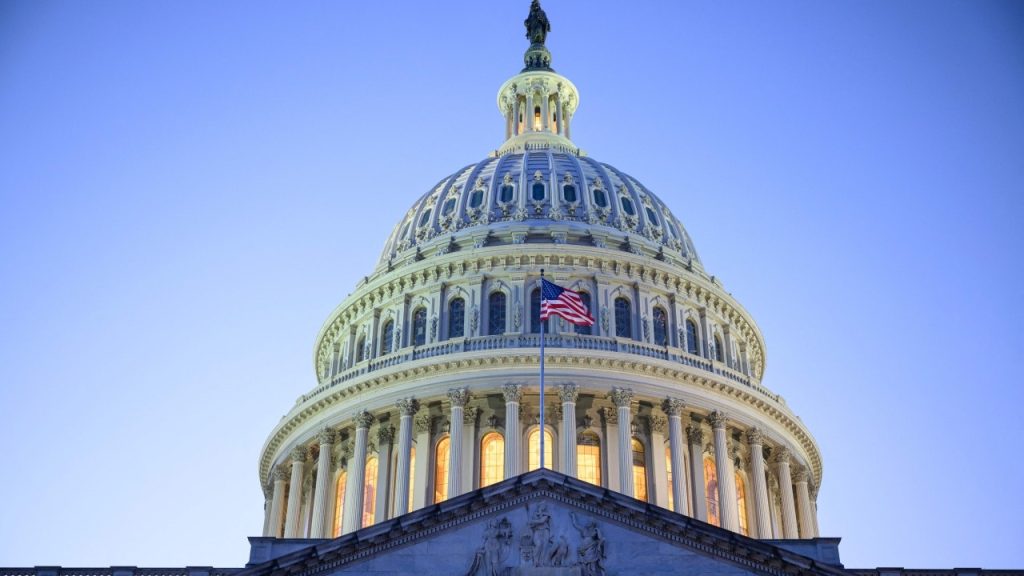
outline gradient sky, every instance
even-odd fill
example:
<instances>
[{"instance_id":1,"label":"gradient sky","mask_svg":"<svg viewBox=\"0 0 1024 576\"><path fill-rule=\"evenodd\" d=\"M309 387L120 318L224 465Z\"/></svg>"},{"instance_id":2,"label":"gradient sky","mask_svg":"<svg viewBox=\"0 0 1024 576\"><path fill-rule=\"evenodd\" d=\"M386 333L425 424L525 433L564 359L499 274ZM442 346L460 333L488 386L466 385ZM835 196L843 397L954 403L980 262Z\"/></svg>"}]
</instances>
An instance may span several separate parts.
<instances>
[{"instance_id":1,"label":"gradient sky","mask_svg":"<svg viewBox=\"0 0 1024 576\"><path fill-rule=\"evenodd\" d=\"M322 321L374 265L388 233L411 203L442 177L483 157L502 142L503 121L494 104L498 86L521 68L527 0L428 2L91 1L8 0L0 5L0 453L6 461L0 479L0 565L242 566L263 522L257 453L279 417L314 384L311 346ZM842 537L841 556L847 566L1024 568L1021 360L1024 356L1024 3L1014 1L648 2L546 0L554 67L582 91L573 137L590 155L636 177L667 202L689 230L705 265L752 314L768 342L766 386L782 395L815 435L825 460L818 510L822 535Z\"/></svg>"}]
</instances>

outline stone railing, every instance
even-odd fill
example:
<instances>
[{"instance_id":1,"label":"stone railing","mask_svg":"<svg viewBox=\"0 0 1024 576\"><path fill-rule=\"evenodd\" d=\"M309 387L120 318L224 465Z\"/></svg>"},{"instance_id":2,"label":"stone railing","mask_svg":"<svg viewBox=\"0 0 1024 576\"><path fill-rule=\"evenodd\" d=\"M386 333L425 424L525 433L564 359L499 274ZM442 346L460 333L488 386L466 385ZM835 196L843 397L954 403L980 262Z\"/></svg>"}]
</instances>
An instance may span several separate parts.
<instances>
[{"instance_id":1,"label":"stone railing","mask_svg":"<svg viewBox=\"0 0 1024 576\"><path fill-rule=\"evenodd\" d=\"M243 570L243 568L218 568L199 566L192 566L176 568L152 568L129 566L95 567L36 566L32 567L0 568L0 576L227 576Z\"/></svg>"}]
</instances>

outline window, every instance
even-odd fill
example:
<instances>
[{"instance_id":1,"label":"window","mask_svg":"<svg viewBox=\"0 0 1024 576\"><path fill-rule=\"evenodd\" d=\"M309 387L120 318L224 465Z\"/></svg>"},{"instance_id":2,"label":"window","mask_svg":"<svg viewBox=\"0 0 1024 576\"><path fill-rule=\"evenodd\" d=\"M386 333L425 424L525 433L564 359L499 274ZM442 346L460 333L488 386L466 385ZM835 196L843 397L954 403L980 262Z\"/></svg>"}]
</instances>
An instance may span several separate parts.
<instances>
[{"instance_id":1,"label":"window","mask_svg":"<svg viewBox=\"0 0 1024 576\"><path fill-rule=\"evenodd\" d=\"M476 189L471 193L470 197L469 204L471 208L477 208L481 205L483 201L484 191L481 189Z\"/></svg>"},{"instance_id":2,"label":"window","mask_svg":"<svg viewBox=\"0 0 1024 576\"><path fill-rule=\"evenodd\" d=\"M617 337L632 338L631 324L632 320L631 311L631 306L629 300L623 297L619 297L614 300L615 320L615 331Z\"/></svg>"},{"instance_id":3,"label":"window","mask_svg":"<svg viewBox=\"0 0 1024 576\"><path fill-rule=\"evenodd\" d=\"M648 497L648 492L646 468L645 451L643 444L637 439L633 437L632 442L633 470L633 478L635 498L642 501L647 501Z\"/></svg>"},{"instance_id":4,"label":"window","mask_svg":"<svg viewBox=\"0 0 1024 576\"><path fill-rule=\"evenodd\" d=\"M528 472L540 468L540 431L539 428L532 430L528 438ZM553 469L552 449L553 451L553 435L546 428L544 431L544 458L545 468L549 469Z\"/></svg>"},{"instance_id":5,"label":"window","mask_svg":"<svg viewBox=\"0 0 1024 576\"><path fill-rule=\"evenodd\" d=\"M369 456L366 460L364 485L363 494L363 502L362 527L366 527L372 525L375 519L378 468L378 458L375 456Z\"/></svg>"},{"instance_id":6,"label":"window","mask_svg":"<svg viewBox=\"0 0 1024 576\"><path fill-rule=\"evenodd\" d=\"M738 472L735 473L736 496L738 511L738 520L739 530L741 534L748 536L749 532L747 518L747 509L745 491L745 487L742 475Z\"/></svg>"},{"instance_id":7,"label":"window","mask_svg":"<svg viewBox=\"0 0 1024 576\"><path fill-rule=\"evenodd\" d=\"M592 335L592 326L588 325L574 325L574 330L576 334L587 335ZM591 310L591 299L589 293L581 291L579 294L584 305L588 310ZM593 312L591 312L592 318L593 316Z\"/></svg>"},{"instance_id":8,"label":"window","mask_svg":"<svg viewBox=\"0 0 1024 576\"><path fill-rule=\"evenodd\" d=\"M534 110L534 114L533 129L535 131L541 131L541 119L542 117L541 112L541 108L537 105Z\"/></svg>"},{"instance_id":9,"label":"window","mask_svg":"<svg viewBox=\"0 0 1024 576\"><path fill-rule=\"evenodd\" d=\"M448 198L445 202L442 209L442 216L449 216L453 212L456 205L456 198Z\"/></svg>"},{"instance_id":10,"label":"window","mask_svg":"<svg viewBox=\"0 0 1024 576\"><path fill-rule=\"evenodd\" d=\"M673 466L670 446L665 446L665 455L667 479L668 501L668 509L675 510L674 502L673 481Z\"/></svg>"},{"instance_id":11,"label":"window","mask_svg":"<svg viewBox=\"0 0 1024 576\"><path fill-rule=\"evenodd\" d=\"M506 296L503 292L498 291L490 293L488 311L489 314L488 335L500 335L505 333L506 325Z\"/></svg>"},{"instance_id":12,"label":"window","mask_svg":"<svg viewBox=\"0 0 1024 576\"><path fill-rule=\"evenodd\" d=\"M335 512L332 533L333 537L338 537L341 533L343 514L347 475L347 471L342 471L339 475L336 483L335 498Z\"/></svg>"},{"instance_id":13,"label":"window","mask_svg":"<svg viewBox=\"0 0 1024 576\"><path fill-rule=\"evenodd\" d=\"M505 184L500 188L499 197L500 202L505 203L511 202L514 198L514 190L513 186L509 184Z\"/></svg>"},{"instance_id":14,"label":"window","mask_svg":"<svg viewBox=\"0 0 1024 576\"><path fill-rule=\"evenodd\" d=\"M398 514L404 514L411 510L415 492L415 473L416 451L415 446L410 447L410 460L408 469L409 481L409 485L407 501L408 509L403 511L399 511Z\"/></svg>"},{"instance_id":15,"label":"window","mask_svg":"<svg viewBox=\"0 0 1024 576\"><path fill-rule=\"evenodd\" d=\"M449 301L448 314L448 338L462 337L464 334L464 317L465 303L462 298L456 298Z\"/></svg>"},{"instance_id":16,"label":"window","mask_svg":"<svg viewBox=\"0 0 1024 576\"><path fill-rule=\"evenodd\" d=\"M360 336L357 341L356 348L356 363L363 361L365 358L365 336Z\"/></svg>"},{"instance_id":17,"label":"window","mask_svg":"<svg viewBox=\"0 0 1024 576\"><path fill-rule=\"evenodd\" d=\"M505 445L503 436L496 432L490 432L484 436L481 442L481 454L480 487L484 487L500 481L504 479L504 453Z\"/></svg>"},{"instance_id":18,"label":"window","mask_svg":"<svg viewBox=\"0 0 1024 576\"><path fill-rule=\"evenodd\" d=\"M391 353L394 340L394 322L390 319L386 321L382 330L380 348L381 355L385 355Z\"/></svg>"},{"instance_id":19,"label":"window","mask_svg":"<svg viewBox=\"0 0 1024 576\"><path fill-rule=\"evenodd\" d=\"M539 182L535 182L532 186L531 191L532 199L535 201L540 201L544 200L546 196L545 187L543 183Z\"/></svg>"},{"instance_id":20,"label":"window","mask_svg":"<svg viewBox=\"0 0 1024 576\"><path fill-rule=\"evenodd\" d=\"M718 526L720 526L717 474L715 464L711 458L705 456L704 461L704 471L705 493L708 519L708 523Z\"/></svg>"},{"instance_id":21,"label":"window","mask_svg":"<svg viewBox=\"0 0 1024 576\"><path fill-rule=\"evenodd\" d=\"M699 353L696 322L688 318L685 323L686 327L686 347L688 353L697 355Z\"/></svg>"},{"instance_id":22,"label":"window","mask_svg":"<svg viewBox=\"0 0 1024 576\"><path fill-rule=\"evenodd\" d=\"M722 341L718 335L715 335L714 340L715 348L714 353L714 357L716 361L723 362L723 348Z\"/></svg>"},{"instance_id":23,"label":"window","mask_svg":"<svg viewBox=\"0 0 1024 576\"><path fill-rule=\"evenodd\" d=\"M434 503L438 503L447 499L448 493L448 485L450 441L450 437L446 436L437 443L435 450L434 477Z\"/></svg>"},{"instance_id":24,"label":"window","mask_svg":"<svg viewBox=\"0 0 1024 576\"><path fill-rule=\"evenodd\" d=\"M539 288L535 288L531 293L530 302L531 333L539 333L541 323L540 319L541 305L541 291ZM543 321L544 331L548 335L550 332L550 324L548 320Z\"/></svg>"},{"instance_id":25,"label":"window","mask_svg":"<svg viewBox=\"0 0 1024 576\"><path fill-rule=\"evenodd\" d=\"M413 344L417 346L425 345L426 339L426 318L427 314L425 308L421 307L416 309L413 315Z\"/></svg>"},{"instance_id":26,"label":"window","mask_svg":"<svg viewBox=\"0 0 1024 576\"><path fill-rule=\"evenodd\" d=\"M566 202L571 203L577 202L577 197L576 186L569 184L563 186L563 198Z\"/></svg>"},{"instance_id":27,"label":"window","mask_svg":"<svg viewBox=\"0 0 1024 576\"><path fill-rule=\"evenodd\" d=\"M651 224L655 226L659 226L659 222L654 211L649 207L645 207L646 212L648 220Z\"/></svg>"},{"instance_id":28,"label":"window","mask_svg":"<svg viewBox=\"0 0 1024 576\"><path fill-rule=\"evenodd\" d=\"M625 196L620 197L620 202L623 210L627 215L631 216L635 216L636 212L633 204L631 199Z\"/></svg>"},{"instance_id":29,"label":"window","mask_svg":"<svg viewBox=\"0 0 1024 576\"><path fill-rule=\"evenodd\" d=\"M667 315L664 309L660 307L655 307L653 310L653 325L654 343L659 346L666 346L668 342Z\"/></svg>"},{"instance_id":30,"label":"window","mask_svg":"<svg viewBox=\"0 0 1024 576\"><path fill-rule=\"evenodd\" d=\"M419 226L424 226L429 222L431 214L431 209L429 208L423 212L419 221Z\"/></svg>"},{"instance_id":31,"label":"window","mask_svg":"<svg viewBox=\"0 0 1024 576\"><path fill-rule=\"evenodd\" d=\"M595 205L602 208L607 208L608 204L608 200L606 192L600 188L593 188L592 193L593 200Z\"/></svg>"},{"instance_id":32,"label":"window","mask_svg":"<svg viewBox=\"0 0 1024 576\"><path fill-rule=\"evenodd\" d=\"M585 432L580 439L577 445L577 477L582 480L598 486L601 486L601 455L600 440L596 433L590 432Z\"/></svg>"}]
</instances>

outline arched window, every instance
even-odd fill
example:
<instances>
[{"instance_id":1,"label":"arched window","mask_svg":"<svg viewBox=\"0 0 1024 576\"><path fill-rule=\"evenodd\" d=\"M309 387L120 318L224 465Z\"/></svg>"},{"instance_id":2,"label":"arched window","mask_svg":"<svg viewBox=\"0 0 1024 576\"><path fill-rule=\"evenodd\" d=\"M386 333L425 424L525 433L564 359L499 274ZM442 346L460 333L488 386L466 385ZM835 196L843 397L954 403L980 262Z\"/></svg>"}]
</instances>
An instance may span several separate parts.
<instances>
[{"instance_id":1,"label":"arched window","mask_svg":"<svg viewBox=\"0 0 1024 576\"><path fill-rule=\"evenodd\" d=\"M504 334L506 329L506 296L503 292L495 291L490 294L488 310L489 314L488 335L497 335Z\"/></svg>"},{"instance_id":2,"label":"arched window","mask_svg":"<svg viewBox=\"0 0 1024 576\"><path fill-rule=\"evenodd\" d=\"M698 333L696 323L690 319L685 320L686 332L686 348L688 353L698 355L699 353L699 344L697 335Z\"/></svg>"},{"instance_id":3,"label":"arched window","mask_svg":"<svg viewBox=\"0 0 1024 576\"><path fill-rule=\"evenodd\" d=\"M416 346L424 345L426 341L426 327L427 313L425 308L421 307L416 309L413 315L413 344Z\"/></svg>"},{"instance_id":4,"label":"arched window","mask_svg":"<svg viewBox=\"0 0 1024 576\"><path fill-rule=\"evenodd\" d=\"M448 338L462 337L464 334L464 319L465 303L462 298L454 298L449 302L448 311Z\"/></svg>"},{"instance_id":5,"label":"arched window","mask_svg":"<svg viewBox=\"0 0 1024 576\"><path fill-rule=\"evenodd\" d=\"M544 184L540 182L535 182L531 188L531 193L533 201L542 201L546 198L546 193Z\"/></svg>"},{"instance_id":6,"label":"arched window","mask_svg":"<svg viewBox=\"0 0 1024 576\"><path fill-rule=\"evenodd\" d=\"M481 441L480 478L480 487L484 487L500 481L504 479L504 454L505 444L503 436L499 433L495 432L490 432L484 436Z\"/></svg>"},{"instance_id":7,"label":"arched window","mask_svg":"<svg viewBox=\"0 0 1024 576\"><path fill-rule=\"evenodd\" d=\"M631 445L632 446L633 468L633 477L635 498L642 501L647 501L648 497L648 492L646 466L645 451L644 445L637 439L633 437Z\"/></svg>"},{"instance_id":8,"label":"arched window","mask_svg":"<svg viewBox=\"0 0 1024 576\"><path fill-rule=\"evenodd\" d=\"M541 305L541 292L540 288L536 288L531 291L530 303L531 333L539 333L541 323L540 319ZM548 320L543 321L544 327L545 334L550 334L550 324Z\"/></svg>"},{"instance_id":9,"label":"arched window","mask_svg":"<svg viewBox=\"0 0 1024 576\"><path fill-rule=\"evenodd\" d=\"M528 470L531 471L540 468L540 435L539 428L532 430L528 437ZM546 428L544 431L544 454L545 468L550 469L554 469L552 456L553 450L553 435Z\"/></svg>"},{"instance_id":10,"label":"arched window","mask_svg":"<svg viewBox=\"0 0 1024 576\"><path fill-rule=\"evenodd\" d=\"M562 187L563 195L563 199L568 203L573 203L577 202L577 196L576 187L571 184L567 184Z\"/></svg>"},{"instance_id":11,"label":"arched window","mask_svg":"<svg viewBox=\"0 0 1024 576\"><path fill-rule=\"evenodd\" d=\"M357 339L356 348L356 363L363 361L365 358L365 336L361 336Z\"/></svg>"},{"instance_id":12,"label":"arched window","mask_svg":"<svg viewBox=\"0 0 1024 576\"><path fill-rule=\"evenodd\" d=\"M536 106L534 110L534 122L533 120L534 131L541 131L542 127L541 126L541 121L542 115L540 106Z\"/></svg>"},{"instance_id":13,"label":"arched window","mask_svg":"<svg viewBox=\"0 0 1024 576\"><path fill-rule=\"evenodd\" d=\"M477 189L472 191L470 195L469 206L472 208L478 208L482 204L484 195L484 191L481 189Z\"/></svg>"},{"instance_id":14,"label":"arched window","mask_svg":"<svg viewBox=\"0 0 1024 576\"><path fill-rule=\"evenodd\" d=\"M385 323L381 332L380 349L380 354L385 355L391 353L394 340L394 322L389 319Z\"/></svg>"},{"instance_id":15,"label":"arched window","mask_svg":"<svg viewBox=\"0 0 1024 576\"><path fill-rule=\"evenodd\" d=\"M505 184L500 188L499 197L499 201L503 203L507 203L511 202L514 198L514 190L513 186L509 184Z\"/></svg>"},{"instance_id":16,"label":"arched window","mask_svg":"<svg viewBox=\"0 0 1024 576\"><path fill-rule=\"evenodd\" d=\"M608 200L606 192L600 188L594 188L592 191L593 200L596 205L601 208L606 208L608 205Z\"/></svg>"},{"instance_id":17,"label":"arched window","mask_svg":"<svg viewBox=\"0 0 1024 576\"><path fill-rule=\"evenodd\" d=\"M737 505L738 509L738 521L740 534L749 535L747 516L747 510L744 479L742 475L737 471L734 476L735 480Z\"/></svg>"},{"instance_id":18,"label":"arched window","mask_svg":"<svg viewBox=\"0 0 1024 576\"><path fill-rule=\"evenodd\" d=\"M574 329L575 333L583 335L592 335L592 325L574 325ZM588 310L591 310L591 298L589 292L579 292L581 300ZM594 318L592 310L591 312L592 317Z\"/></svg>"},{"instance_id":19,"label":"arched window","mask_svg":"<svg viewBox=\"0 0 1024 576\"><path fill-rule=\"evenodd\" d=\"M339 475L336 483L335 492L335 511L332 532L333 537L340 536L342 525L347 475L347 471L342 471Z\"/></svg>"},{"instance_id":20,"label":"arched window","mask_svg":"<svg viewBox=\"0 0 1024 576\"><path fill-rule=\"evenodd\" d=\"M593 432L585 432L578 441L577 448L577 477L582 480L601 487L601 457L600 438Z\"/></svg>"},{"instance_id":21,"label":"arched window","mask_svg":"<svg viewBox=\"0 0 1024 576\"><path fill-rule=\"evenodd\" d=\"M720 362L724 362L724 355L722 341L718 335L714 335L714 357L716 361Z\"/></svg>"},{"instance_id":22,"label":"arched window","mask_svg":"<svg viewBox=\"0 0 1024 576\"><path fill-rule=\"evenodd\" d=\"M615 328L616 336L627 338L632 338L632 324L631 305L628 299L623 297L619 297L614 300Z\"/></svg>"},{"instance_id":23,"label":"arched window","mask_svg":"<svg viewBox=\"0 0 1024 576\"><path fill-rule=\"evenodd\" d=\"M665 446L665 457L666 465L667 483L668 509L675 511L673 485L673 465L670 446Z\"/></svg>"},{"instance_id":24,"label":"arched window","mask_svg":"<svg viewBox=\"0 0 1024 576\"><path fill-rule=\"evenodd\" d=\"M653 310L653 327L654 343L659 346L667 346L668 340L667 315L664 309L660 307L655 307Z\"/></svg>"},{"instance_id":25,"label":"arched window","mask_svg":"<svg viewBox=\"0 0 1024 576\"><path fill-rule=\"evenodd\" d=\"M376 504L378 465L378 459L376 455L371 455L366 459L364 484L363 493L363 500L362 527L366 527L372 525L375 519Z\"/></svg>"},{"instance_id":26,"label":"arched window","mask_svg":"<svg viewBox=\"0 0 1024 576\"><path fill-rule=\"evenodd\" d=\"M704 457L704 474L706 505L707 509L708 523L718 526L720 526L718 484L717 473L714 461L708 457Z\"/></svg>"},{"instance_id":27,"label":"arched window","mask_svg":"<svg viewBox=\"0 0 1024 576\"><path fill-rule=\"evenodd\" d=\"M448 486L450 441L450 437L446 436L437 443L435 450L434 475L434 503L439 503L447 499L448 493Z\"/></svg>"}]
</instances>

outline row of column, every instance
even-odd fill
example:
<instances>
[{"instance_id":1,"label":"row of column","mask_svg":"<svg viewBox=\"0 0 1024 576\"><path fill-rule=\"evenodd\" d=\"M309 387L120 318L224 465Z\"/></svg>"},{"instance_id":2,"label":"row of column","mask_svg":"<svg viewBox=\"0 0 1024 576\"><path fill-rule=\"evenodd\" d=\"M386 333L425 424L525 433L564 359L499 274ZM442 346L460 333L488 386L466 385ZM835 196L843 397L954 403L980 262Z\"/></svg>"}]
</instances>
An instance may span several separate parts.
<instances>
[{"instance_id":1,"label":"row of column","mask_svg":"<svg viewBox=\"0 0 1024 576\"><path fill-rule=\"evenodd\" d=\"M508 116L506 118L506 139L527 132L550 132L570 139L569 123L566 117L566 108L564 98L558 93L546 94L542 92L535 92L531 90L523 94L516 94ZM534 125L537 103L541 109L539 126ZM555 116L554 121L555 125L553 130L550 120L553 111ZM522 131L520 127L520 117L522 117ZM553 103L554 110L550 109ZM540 98L535 97L540 94Z\"/></svg>"},{"instance_id":2,"label":"row of column","mask_svg":"<svg viewBox=\"0 0 1024 576\"><path fill-rule=\"evenodd\" d=\"M708 521L703 465L704 433L699 424L692 423L684 430L682 422L685 406L680 399L668 398L661 405L668 417L668 443L674 469L672 496L675 512ZM794 476L791 471L791 453L781 447L774 451L772 460L777 469L781 501L782 537L788 539L816 537L817 529L809 491L809 473L801 468ZM290 471L282 467L275 469L272 495L265 535L302 538L301 493L307 449L298 447L291 455ZM726 414L716 410L707 416L712 428L714 460L718 481L719 518L722 527L738 533L739 527L734 470L727 443ZM341 530L344 534L361 528L364 500L365 464L368 448L368 431L374 417L365 410L357 414L351 461L358 464L348 468ZM616 408L618 479L609 478L609 488L635 498L631 442L633 437L632 390L614 387L609 396ZM333 513L331 455L335 434L327 428L319 433L318 470L314 494L310 538L331 537ZM414 398L398 400L399 422L394 497L394 510L399 514L410 509L409 489L413 471L409 468L413 443L413 417L420 406ZM750 447L754 537L772 538L771 516L764 463L764 432L754 427L745 433ZM447 494L449 498L463 494L463 412L471 396L467 388L448 390L450 410L448 479ZM563 408L559 435L562 442L559 472L576 477L576 403L580 389L574 383L556 387ZM508 383L501 389L505 402L506 430L518 430L523 386ZM519 434L505 434L504 470L507 479L523 472ZM390 479L391 442L386 442L379 460L379 478ZM377 520L387 518L387 481L378 486ZM687 442L689 447L690 511L682 471ZM667 476L664 459L653 457L655 478ZM652 432L652 446L664 444L664 418L662 426ZM417 485L424 486L426 478L417 478Z\"/></svg>"}]
</instances>

